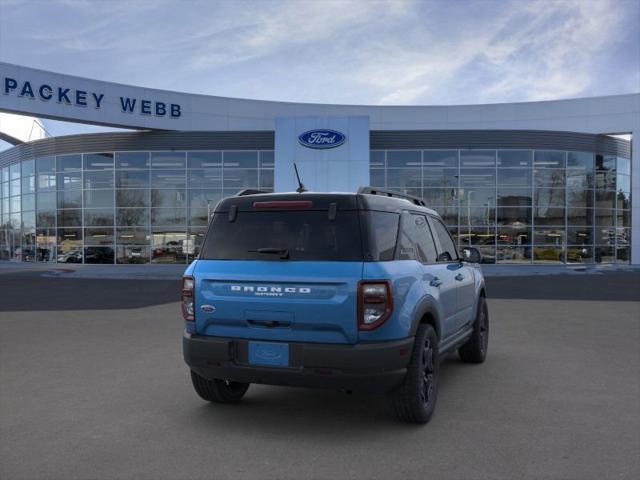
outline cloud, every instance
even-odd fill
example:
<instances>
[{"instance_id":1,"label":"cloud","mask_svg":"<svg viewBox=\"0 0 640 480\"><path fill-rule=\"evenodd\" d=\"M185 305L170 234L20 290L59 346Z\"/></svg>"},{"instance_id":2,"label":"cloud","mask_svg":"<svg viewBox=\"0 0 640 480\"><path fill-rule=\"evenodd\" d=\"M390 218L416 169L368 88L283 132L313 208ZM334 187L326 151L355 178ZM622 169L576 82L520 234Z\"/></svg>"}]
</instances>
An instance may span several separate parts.
<instances>
[{"instance_id":1,"label":"cloud","mask_svg":"<svg viewBox=\"0 0 640 480\"><path fill-rule=\"evenodd\" d=\"M536 100L637 91L640 81L638 22L640 3L636 0L491 1L421 2L407 0L239 1L33 2L30 9L28 0L0 0L0 60L113 81L217 95L326 103L407 104L448 104Z\"/></svg>"}]
</instances>

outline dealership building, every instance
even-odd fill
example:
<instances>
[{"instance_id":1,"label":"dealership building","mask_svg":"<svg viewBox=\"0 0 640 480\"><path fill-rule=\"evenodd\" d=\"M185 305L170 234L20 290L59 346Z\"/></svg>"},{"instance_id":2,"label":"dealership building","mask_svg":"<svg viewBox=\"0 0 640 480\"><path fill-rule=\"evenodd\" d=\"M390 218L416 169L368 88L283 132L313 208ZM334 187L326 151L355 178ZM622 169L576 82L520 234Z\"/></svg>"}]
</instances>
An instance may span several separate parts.
<instances>
[{"instance_id":1,"label":"dealership building","mask_svg":"<svg viewBox=\"0 0 640 480\"><path fill-rule=\"evenodd\" d=\"M473 245L481 251L484 263L513 264L605 263L640 264L640 167L637 154L640 137L640 94L539 102L452 106L362 106L291 103L217 97L158 90L99 81L0 63L0 112L128 129L116 132L74 135L22 141L0 127L0 138L15 145L0 152L0 260L71 263L186 263L197 256L211 213L220 199L242 190L291 191L297 187L294 162L306 187L312 191L355 191L363 184L414 195L439 212L459 245Z\"/></svg>"}]
</instances>

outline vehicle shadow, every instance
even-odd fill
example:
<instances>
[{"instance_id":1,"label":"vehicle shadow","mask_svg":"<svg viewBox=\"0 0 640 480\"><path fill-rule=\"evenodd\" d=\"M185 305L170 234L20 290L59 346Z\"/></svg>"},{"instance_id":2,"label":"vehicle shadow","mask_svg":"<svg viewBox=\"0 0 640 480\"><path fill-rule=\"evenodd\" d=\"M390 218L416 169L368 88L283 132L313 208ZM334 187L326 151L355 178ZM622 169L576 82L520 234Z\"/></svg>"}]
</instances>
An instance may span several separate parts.
<instances>
[{"instance_id":1,"label":"vehicle shadow","mask_svg":"<svg viewBox=\"0 0 640 480\"><path fill-rule=\"evenodd\" d=\"M205 425L213 430L255 432L261 435L295 438L312 434L313 440L331 442L362 438L377 433L386 435L395 432L409 433L418 431L425 426L398 422L393 416L386 394L347 393L330 390L252 385L243 401L235 405L225 405L205 403L187 412L188 421ZM445 425L448 409L446 403L440 401L453 384L474 375L473 367L460 361L455 354L443 360L441 367L439 401L430 425L440 423Z\"/></svg>"}]
</instances>

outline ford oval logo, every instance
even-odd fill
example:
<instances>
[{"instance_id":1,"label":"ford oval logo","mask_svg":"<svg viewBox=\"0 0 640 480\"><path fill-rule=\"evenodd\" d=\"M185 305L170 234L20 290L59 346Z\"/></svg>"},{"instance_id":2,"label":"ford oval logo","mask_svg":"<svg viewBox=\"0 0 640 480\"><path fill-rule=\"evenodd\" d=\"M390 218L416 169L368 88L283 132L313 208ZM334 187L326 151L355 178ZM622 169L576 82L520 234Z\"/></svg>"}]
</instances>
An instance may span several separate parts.
<instances>
[{"instance_id":1,"label":"ford oval logo","mask_svg":"<svg viewBox=\"0 0 640 480\"><path fill-rule=\"evenodd\" d=\"M346 136L340 132L328 129L314 129L303 133L298 137L300 144L308 148L319 149L325 149L334 148L344 144L346 140Z\"/></svg>"}]
</instances>

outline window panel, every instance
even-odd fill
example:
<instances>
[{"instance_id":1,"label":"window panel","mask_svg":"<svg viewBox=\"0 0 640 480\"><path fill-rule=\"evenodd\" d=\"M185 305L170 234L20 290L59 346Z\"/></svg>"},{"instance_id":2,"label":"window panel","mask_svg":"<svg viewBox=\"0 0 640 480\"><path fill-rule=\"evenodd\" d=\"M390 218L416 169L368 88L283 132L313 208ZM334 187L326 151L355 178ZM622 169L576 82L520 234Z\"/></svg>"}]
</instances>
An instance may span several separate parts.
<instances>
[{"instance_id":1,"label":"window panel","mask_svg":"<svg viewBox=\"0 0 640 480\"><path fill-rule=\"evenodd\" d=\"M117 188L148 188L150 183L148 170L118 170L115 174L115 182Z\"/></svg>"},{"instance_id":2,"label":"window panel","mask_svg":"<svg viewBox=\"0 0 640 480\"><path fill-rule=\"evenodd\" d=\"M186 194L184 189L175 189L167 190L151 189L151 206L154 207L177 208L182 208L186 207Z\"/></svg>"},{"instance_id":3,"label":"window panel","mask_svg":"<svg viewBox=\"0 0 640 480\"><path fill-rule=\"evenodd\" d=\"M423 186L428 187L451 188L457 188L458 184L458 170L450 168L429 167L425 166L423 170Z\"/></svg>"},{"instance_id":4,"label":"window panel","mask_svg":"<svg viewBox=\"0 0 640 480\"><path fill-rule=\"evenodd\" d=\"M185 188L186 180L186 171L182 170L159 170L155 171L151 171L151 184L152 188Z\"/></svg>"},{"instance_id":5,"label":"window panel","mask_svg":"<svg viewBox=\"0 0 640 480\"><path fill-rule=\"evenodd\" d=\"M567 251L566 259L567 263L594 263L593 254L593 248L585 246L568 246Z\"/></svg>"},{"instance_id":6,"label":"window panel","mask_svg":"<svg viewBox=\"0 0 640 480\"><path fill-rule=\"evenodd\" d=\"M530 187L525 187L507 188L499 186L498 189L498 207L530 207L532 204L532 192Z\"/></svg>"},{"instance_id":7,"label":"window panel","mask_svg":"<svg viewBox=\"0 0 640 480\"><path fill-rule=\"evenodd\" d=\"M508 168L517 167L531 167L533 160L533 151L527 150L499 150L497 153L498 167Z\"/></svg>"},{"instance_id":8,"label":"window panel","mask_svg":"<svg viewBox=\"0 0 640 480\"><path fill-rule=\"evenodd\" d=\"M534 207L534 225L565 225L565 208L561 207Z\"/></svg>"},{"instance_id":9,"label":"window panel","mask_svg":"<svg viewBox=\"0 0 640 480\"><path fill-rule=\"evenodd\" d=\"M45 157L36 159L36 174L45 173L55 173L55 157ZM19 169L19 164L18 167Z\"/></svg>"},{"instance_id":10,"label":"window panel","mask_svg":"<svg viewBox=\"0 0 640 480\"><path fill-rule=\"evenodd\" d=\"M495 169L477 168L468 168L460 170L459 184L460 188L471 187L494 187L496 182Z\"/></svg>"},{"instance_id":11,"label":"window panel","mask_svg":"<svg viewBox=\"0 0 640 480\"><path fill-rule=\"evenodd\" d=\"M391 150L387 152L387 168L413 168L419 171L422 163L422 155L420 151L406 150L395 151Z\"/></svg>"},{"instance_id":12,"label":"window panel","mask_svg":"<svg viewBox=\"0 0 640 480\"><path fill-rule=\"evenodd\" d=\"M84 171L84 185L85 189L113 189L114 185L114 172L110 170L104 170L102 171L99 170L95 171Z\"/></svg>"},{"instance_id":13,"label":"window panel","mask_svg":"<svg viewBox=\"0 0 640 480\"><path fill-rule=\"evenodd\" d=\"M150 221L149 209L145 208L118 208L116 212L117 218L117 226L148 226Z\"/></svg>"},{"instance_id":14,"label":"window panel","mask_svg":"<svg viewBox=\"0 0 640 480\"><path fill-rule=\"evenodd\" d=\"M400 188L404 187L413 188L418 188L422 186L421 173L421 169L417 168L395 169L387 169L387 186L390 188Z\"/></svg>"},{"instance_id":15,"label":"window panel","mask_svg":"<svg viewBox=\"0 0 640 480\"><path fill-rule=\"evenodd\" d=\"M101 208L105 209L114 207L114 190L84 190L84 208Z\"/></svg>"},{"instance_id":16,"label":"window panel","mask_svg":"<svg viewBox=\"0 0 640 480\"><path fill-rule=\"evenodd\" d=\"M534 263L560 263L564 262L564 251L562 247L557 247L550 245L546 246L537 246L533 248L534 254Z\"/></svg>"},{"instance_id":17,"label":"window panel","mask_svg":"<svg viewBox=\"0 0 640 480\"><path fill-rule=\"evenodd\" d=\"M496 212L496 208L478 207L460 207L459 220L462 225L495 225L496 221L495 218Z\"/></svg>"},{"instance_id":18,"label":"window panel","mask_svg":"<svg viewBox=\"0 0 640 480\"><path fill-rule=\"evenodd\" d=\"M150 260L150 250L149 246L131 245L118 245L116 248L116 263L121 264L147 264Z\"/></svg>"},{"instance_id":19,"label":"window panel","mask_svg":"<svg viewBox=\"0 0 640 480\"><path fill-rule=\"evenodd\" d=\"M186 256L185 247L187 236L186 231L166 229L154 229L152 233L152 263L186 263Z\"/></svg>"},{"instance_id":20,"label":"window panel","mask_svg":"<svg viewBox=\"0 0 640 480\"><path fill-rule=\"evenodd\" d=\"M55 190L56 186L56 176L53 172L49 174L39 174L37 177L37 187L38 191L44 191Z\"/></svg>"},{"instance_id":21,"label":"window panel","mask_svg":"<svg viewBox=\"0 0 640 480\"><path fill-rule=\"evenodd\" d=\"M613 246L595 246L595 263L615 263L615 250Z\"/></svg>"},{"instance_id":22,"label":"window panel","mask_svg":"<svg viewBox=\"0 0 640 480\"><path fill-rule=\"evenodd\" d=\"M594 208L594 194L593 190L577 189L572 188L567 190L567 207L574 208Z\"/></svg>"},{"instance_id":23,"label":"window panel","mask_svg":"<svg viewBox=\"0 0 640 480\"><path fill-rule=\"evenodd\" d=\"M259 153L259 167L262 168L268 168L273 169L274 167L274 152L272 151L262 151L260 152Z\"/></svg>"},{"instance_id":24,"label":"window panel","mask_svg":"<svg viewBox=\"0 0 640 480\"><path fill-rule=\"evenodd\" d=\"M115 154L115 167L118 169L148 169L150 165L150 156L149 152L119 152Z\"/></svg>"},{"instance_id":25,"label":"window panel","mask_svg":"<svg viewBox=\"0 0 640 480\"><path fill-rule=\"evenodd\" d=\"M622 210L617 210L616 214L617 220L616 226L621 227L630 227L631 225L631 211L629 210L624 211Z\"/></svg>"},{"instance_id":26,"label":"window panel","mask_svg":"<svg viewBox=\"0 0 640 480\"><path fill-rule=\"evenodd\" d=\"M35 169L35 160L25 160L21 162L21 175L22 177L29 176L34 176L36 172Z\"/></svg>"},{"instance_id":27,"label":"window panel","mask_svg":"<svg viewBox=\"0 0 640 480\"><path fill-rule=\"evenodd\" d=\"M20 195L21 191L21 181L19 178L9 182L9 195L11 196Z\"/></svg>"},{"instance_id":28,"label":"window panel","mask_svg":"<svg viewBox=\"0 0 640 480\"><path fill-rule=\"evenodd\" d=\"M27 176L29 177L22 177L21 184L21 191L23 194L28 193L32 193L36 191L36 180L35 182L36 177L32 176Z\"/></svg>"},{"instance_id":29,"label":"window panel","mask_svg":"<svg viewBox=\"0 0 640 480\"><path fill-rule=\"evenodd\" d=\"M109 226L114 225L114 214L113 209L84 209L84 226Z\"/></svg>"},{"instance_id":30,"label":"window panel","mask_svg":"<svg viewBox=\"0 0 640 480\"><path fill-rule=\"evenodd\" d=\"M564 228L552 227L554 228L539 228L535 227L533 231L533 243L537 245L552 245L559 246L564 244L565 231Z\"/></svg>"},{"instance_id":31,"label":"window panel","mask_svg":"<svg viewBox=\"0 0 640 480\"><path fill-rule=\"evenodd\" d=\"M628 175L632 174L631 173L631 160L626 158L617 157L617 163L616 168L617 174Z\"/></svg>"},{"instance_id":32,"label":"window panel","mask_svg":"<svg viewBox=\"0 0 640 480\"><path fill-rule=\"evenodd\" d=\"M218 151L205 151L201 152L187 152L187 163L189 169L218 168L222 167L222 152Z\"/></svg>"},{"instance_id":33,"label":"window panel","mask_svg":"<svg viewBox=\"0 0 640 480\"><path fill-rule=\"evenodd\" d=\"M206 208L190 208L189 211L189 225L194 226L207 226L209 222L208 216L210 211Z\"/></svg>"},{"instance_id":34,"label":"window panel","mask_svg":"<svg viewBox=\"0 0 640 480\"><path fill-rule=\"evenodd\" d=\"M531 260L531 251L532 247L528 246L500 246L499 243L496 253L496 257L497 263L529 263Z\"/></svg>"},{"instance_id":35,"label":"window panel","mask_svg":"<svg viewBox=\"0 0 640 480\"><path fill-rule=\"evenodd\" d=\"M464 168L472 167L479 168L477 167L488 168L496 166L496 152L492 150L476 150L470 151L460 150L460 168Z\"/></svg>"},{"instance_id":36,"label":"window panel","mask_svg":"<svg viewBox=\"0 0 640 480\"><path fill-rule=\"evenodd\" d=\"M37 210L56 210L56 192L38 192L36 195L36 206Z\"/></svg>"},{"instance_id":37,"label":"window panel","mask_svg":"<svg viewBox=\"0 0 640 480\"><path fill-rule=\"evenodd\" d=\"M594 154L589 152L567 152L567 169L577 168L592 171L594 168Z\"/></svg>"},{"instance_id":38,"label":"window panel","mask_svg":"<svg viewBox=\"0 0 640 480\"><path fill-rule=\"evenodd\" d=\"M114 159L113 153L97 153L93 154L83 154L83 168L86 170L106 170L113 169L114 165Z\"/></svg>"},{"instance_id":39,"label":"window panel","mask_svg":"<svg viewBox=\"0 0 640 480\"><path fill-rule=\"evenodd\" d=\"M188 171L187 182L187 188L222 188L222 168L208 168L206 169L194 169Z\"/></svg>"},{"instance_id":40,"label":"window panel","mask_svg":"<svg viewBox=\"0 0 640 480\"><path fill-rule=\"evenodd\" d=\"M534 169L533 173L534 175L534 184L535 188L564 188L566 184L565 170L549 169Z\"/></svg>"},{"instance_id":41,"label":"window panel","mask_svg":"<svg viewBox=\"0 0 640 480\"><path fill-rule=\"evenodd\" d=\"M112 245L108 246L90 246L84 248L84 264L113 264L114 262L115 253Z\"/></svg>"},{"instance_id":42,"label":"window panel","mask_svg":"<svg viewBox=\"0 0 640 480\"><path fill-rule=\"evenodd\" d=\"M615 210L599 209L595 209L595 226L615 226L616 214Z\"/></svg>"},{"instance_id":43,"label":"window panel","mask_svg":"<svg viewBox=\"0 0 640 480\"><path fill-rule=\"evenodd\" d=\"M626 175L622 175L618 173L617 176L617 191L628 193L632 190L631 189L630 177Z\"/></svg>"},{"instance_id":44,"label":"window panel","mask_svg":"<svg viewBox=\"0 0 640 480\"><path fill-rule=\"evenodd\" d=\"M618 192L617 191L616 198L616 204L618 209L630 209L631 207L631 197L630 193Z\"/></svg>"},{"instance_id":45,"label":"window panel","mask_svg":"<svg viewBox=\"0 0 640 480\"><path fill-rule=\"evenodd\" d=\"M370 168L385 168L386 164L385 157L385 150L370 150Z\"/></svg>"},{"instance_id":46,"label":"window panel","mask_svg":"<svg viewBox=\"0 0 640 480\"><path fill-rule=\"evenodd\" d=\"M532 182L532 169L521 169L511 168L507 169L501 168L497 170L497 181L499 186L531 186Z\"/></svg>"},{"instance_id":47,"label":"window panel","mask_svg":"<svg viewBox=\"0 0 640 480\"><path fill-rule=\"evenodd\" d=\"M164 168L165 169L184 169L186 165L186 156L185 152L151 152L151 167L154 169Z\"/></svg>"},{"instance_id":48,"label":"window panel","mask_svg":"<svg viewBox=\"0 0 640 480\"><path fill-rule=\"evenodd\" d=\"M22 210L35 210L35 194L29 194L27 195L22 195Z\"/></svg>"},{"instance_id":49,"label":"window panel","mask_svg":"<svg viewBox=\"0 0 640 480\"><path fill-rule=\"evenodd\" d=\"M594 185L594 175L593 171L590 171L578 169L572 170L567 170L566 184L568 188L581 189L593 189Z\"/></svg>"},{"instance_id":50,"label":"window panel","mask_svg":"<svg viewBox=\"0 0 640 480\"><path fill-rule=\"evenodd\" d=\"M254 151L225 151L223 154L223 164L225 168L232 168L253 169L258 167L258 152Z\"/></svg>"},{"instance_id":51,"label":"window panel","mask_svg":"<svg viewBox=\"0 0 640 480\"><path fill-rule=\"evenodd\" d=\"M17 213L21 211L21 198L20 196L16 196L14 197L10 197L9 200L9 211L12 213Z\"/></svg>"},{"instance_id":52,"label":"window panel","mask_svg":"<svg viewBox=\"0 0 640 480\"><path fill-rule=\"evenodd\" d=\"M424 167L429 169L434 168L445 168L457 170L458 166L458 154L457 150L423 150L423 163Z\"/></svg>"},{"instance_id":53,"label":"window panel","mask_svg":"<svg viewBox=\"0 0 640 480\"><path fill-rule=\"evenodd\" d=\"M118 189L116 192L116 203L117 207L146 207L150 206L150 190L144 189Z\"/></svg>"},{"instance_id":54,"label":"window panel","mask_svg":"<svg viewBox=\"0 0 640 480\"><path fill-rule=\"evenodd\" d=\"M182 226L186 225L186 209L164 208L151 208L151 224L154 226Z\"/></svg>"},{"instance_id":55,"label":"window panel","mask_svg":"<svg viewBox=\"0 0 640 480\"><path fill-rule=\"evenodd\" d=\"M565 189L559 188L542 187L534 189L534 206L537 206L541 208L562 207L565 205Z\"/></svg>"},{"instance_id":56,"label":"window panel","mask_svg":"<svg viewBox=\"0 0 640 480\"><path fill-rule=\"evenodd\" d=\"M500 225L497 230L497 241L498 245L526 245L531 244L532 235L531 226L527 225L520 225L510 226Z\"/></svg>"},{"instance_id":57,"label":"window panel","mask_svg":"<svg viewBox=\"0 0 640 480\"><path fill-rule=\"evenodd\" d=\"M258 173L257 169L249 170L225 168L223 174L223 183L225 188L235 188L239 189L246 188L257 188L258 184Z\"/></svg>"},{"instance_id":58,"label":"window panel","mask_svg":"<svg viewBox=\"0 0 640 480\"><path fill-rule=\"evenodd\" d=\"M481 228L461 225L459 233L459 241L460 245L471 245L475 246L484 245L495 245L496 241L496 233L494 227L485 227Z\"/></svg>"},{"instance_id":59,"label":"window panel","mask_svg":"<svg viewBox=\"0 0 640 480\"><path fill-rule=\"evenodd\" d=\"M274 189L274 170L259 170L259 187L262 189Z\"/></svg>"},{"instance_id":60,"label":"window panel","mask_svg":"<svg viewBox=\"0 0 640 480\"><path fill-rule=\"evenodd\" d=\"M38 211L36 214L36 228L54 228L56 225L56 210L46 210L42 211Z\"/></svg>"},{"instance_id":61,"label":"window panel","mask_svg":"<svg viewBox=\"0 0 640 480\"><path fill-rule=\"evenodd\" d=\"M595 237L594 239L596 244L603 245L615 245L616 239L616 228L612 226L595 225L594 233Z\"/></svg>"},{"instance_id":62,"label":"window panel","mask_svg":"<svg viewBox=\"0 0 640 480\"><path fill-rule=\"evenodd\" d=\"M148 228L126 228L118 227L116 230L116 241L118 245L149 245L150 241L150 233Z\"/></svg>"},{"instance_id":63,"label":"window panel","mask_svg":"<svg viewBox=\"0 0 640 480\"><path fill-rule=\"evenodd\" d=\"M497 209L497 225L506 226L518 227L522 225L530 225L532 220L532 208L516 207L503 207Z\"/></svg>"},{"instance_id":64,"label":"window panel","mask_svg":"<svg viewBox=\"0 0 640 480\"><path fill-rule=\"evenodd\" d=\"M67 210L57 210L57 227L69 227L82 226L82 209L69 209Z\"/></svg>"},{"instance_id":65,"label":"window panel","mask_svg":"<svg viewBox=\"0 0 640 480\"><path fill-rule=\"evenodd\" d=\"M69 172L57 173L57 190L73 190L82 188L82 171L67 171Z\"/></svg>"},{"instance_id":66,"label":"window panel","mask_svg":"<svg viewBox=\"0 0 640 480\"><path fill-rule=\"evenodd\" d=\"M579 208L567 208L567 221L568 225L587 226L593 225L594 219L594 213L593 209Z\"/></svg>"},{"instance_id":67,"label":"window panel","mask_svg":"<svg viewBox=\"0 0 640 480\"><path fill-rule=\"evenodd\" d=\"M191 208L203 208L213 210L217 204L223 197L223 191L215 189L217 190L187 190L188 198L188 206Z\"/></svg>"},{"instance_id":68,"label":"window panel","mask_svg":"<svg viewBox=\"0 0 640 480\"><path fill-rule=\"evenodd\" d=\"M70 170L82 170L82 155L77 154L75 155L69 155L57 156L56 161L57 171L62 172Z\"/></svg>"},{"instance_id":69,"label":"window panel","mask_svg":"<svg viewBox=\"0 0 640 480\"><path fill-rule=\"evenodd\" d=\"M594 243L593 227L587 227L572 227L567 229L567 244L572 245L590 245Z\"/></svg>"},{"instance_id":70,"label":"window panel","mask_svg":"<svg viewBox=\"0 0 640 480\"><path fill-rule=\"evenodd\" d=\"M616 205L617 201L617 196L615 191L595 191L595 207L597 208L614 209Z\"/></svg>"},{"instance_id":71,"label":"window panel","mask_svg":"<svg viewBox=\"0 0 640 480\"><path fill-rule=\"evenodd\" d=\"M543 151L539 150L534 152L534 167L542 169L549 168L565 168L566 164L566 153L557 151Z\"/></svg>"},{"instance_id":72,"label":"window panel","mask_svg":"<svg viewBox=\"0 0 640 480\"><path fill-rule=\"evenodd\" d=\"M95 246L104 245L112 245L114 241L114 231L113 227L101 228L85 228L84 233L84 241L85 245L91 245Z\"/></svg>"}]
</instances>

